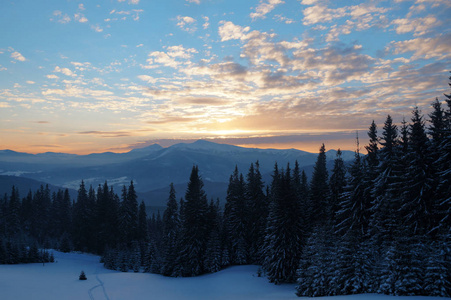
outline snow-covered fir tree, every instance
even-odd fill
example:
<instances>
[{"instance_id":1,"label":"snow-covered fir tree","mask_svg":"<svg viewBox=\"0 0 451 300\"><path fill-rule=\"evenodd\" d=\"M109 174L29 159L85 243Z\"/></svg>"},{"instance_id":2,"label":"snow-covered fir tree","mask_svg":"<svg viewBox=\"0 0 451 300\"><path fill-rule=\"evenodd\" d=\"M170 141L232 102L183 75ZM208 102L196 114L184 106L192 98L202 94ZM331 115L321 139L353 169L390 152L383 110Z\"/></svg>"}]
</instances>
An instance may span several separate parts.
<instances>
[{"instance_id":1,"label":"snow-covered fir tree","mask_svg":"<svg viewBox=\"0 0 451 300\"><path fill-rule=\"evenodd\" d=\"M203 189L203 182L200 176L198 167L194 166L191 173L185 197L183 212L183 217L181 243L179 255L179 261L181 269L181 276L194 276L199 275L205 272L205 268L204 264L206 247L208 239L208 207L206 195Z\"/></svg>"},{"instance_id":2,"label":"snow-covered fir tree","mask_svg":"<svg viewBox=\"0 0 451 300\"><path fill-rule=\"evenodd\" d=\"M176 193L173 185L171 182L169 195L166 208L163 215L163 242L162 249L163 255L162 270L162 274L168 276L173 275L176 259L178 255L177 250L177 242L180 237L179 233L180 229L180 222L178 212L178 206L176 198Z\"/></svg>"},{"instance_id":3,"label":"snow-covered fir tree","mask_svg":"<svg viewBox=\"0 0 451 300\"><path fill-rule=\"evenodd\" d=\"M281 170L280 174L276 163L274 170L273 179L271 186L270 207L266 235L263 266L267 274L270 281L275 283L292 282L296 282L296 272L301 255L303 239L301 223L301 203L296 193L292 178L291 170L288 164L286 171Z\"/></svg>"},{"instance_id":4,"label":"snow-covered fir tree","mask_svg":"<svg viewBox=\"0 0 451 300\"><path fill-rule=\"evenodd\" d=\"M249 207L247 201L245 193L245 184L243 175L238 172L238 168L236 166L233 174L230 176L224 213L225 228L227 232L228 242L228 248L230 259L232 264L246 264L249 256L249 229L248 221L249 215L248 211Z\"/></svg>"}]
</instances>

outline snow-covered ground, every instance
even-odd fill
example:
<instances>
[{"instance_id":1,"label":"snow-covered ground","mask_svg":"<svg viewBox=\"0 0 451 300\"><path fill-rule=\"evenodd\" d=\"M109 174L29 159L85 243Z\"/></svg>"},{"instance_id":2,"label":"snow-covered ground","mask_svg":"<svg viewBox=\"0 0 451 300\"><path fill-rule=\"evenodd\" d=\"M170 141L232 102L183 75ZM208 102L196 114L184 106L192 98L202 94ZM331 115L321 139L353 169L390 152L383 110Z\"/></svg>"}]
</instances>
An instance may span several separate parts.
<instances>
[{"instance_id":1,"label":"snow-covered ground","mask_svg":"<svg viewBox=\"0 0 451 300\"><path fill-rule=\"evenodd\" d=\"M0 300L35 300L106 299L113 300L156 299L160 300L175 299L179 300L218 299L273 299L277 300L294 299L303 299L295 296L295 285L276 285L269 283L266 278L257 277L257 266L235 266L219 272L191 278L169 278L154 274L140 273L124 273L104 269L97 256L84 254L55 252L54 253L57 262L52 264L0 265ZM416 300L445 299L430 297L392 297L380 295L356 295L327 298L337 300L356 300L360 299L369 300ZM84 281L77 280L81 270L85 271L88 279Z\"/></svg>"}]
</instances>

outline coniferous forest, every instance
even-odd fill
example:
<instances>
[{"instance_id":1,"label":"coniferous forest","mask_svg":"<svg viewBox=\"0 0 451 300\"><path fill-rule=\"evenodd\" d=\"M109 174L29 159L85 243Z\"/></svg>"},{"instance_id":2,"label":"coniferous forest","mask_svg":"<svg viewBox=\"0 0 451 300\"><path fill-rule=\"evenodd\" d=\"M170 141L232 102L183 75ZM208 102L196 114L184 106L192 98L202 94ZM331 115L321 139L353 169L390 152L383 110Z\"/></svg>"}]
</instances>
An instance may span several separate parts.
<instances>
[{"instance_id":1,"label":"coniferous forest","mask_svg":"<svg viewBox=\"0 0 451 300\"><path fill-rule=\"evenodd\" d=\"M412 295L451 296L451 92L442 104L437 98L425 116L416 106L408 120L394 120L388 115L381 129L372 121L367 132L369 142L365 147L367 154L361 156L359 140L356 136L355 159L347 165L338 150L331 172L326 168L326 148L322 144L310 179L296 162L284 166L274 165L271 183L263 183L258 161L250 165L245 176L236 168L230 176L225 206L221 206L218 199L207 199L197 165L193 167L186 192L179 198L172 184L164 213L147 217L144 202L139 204L133 183L121 190L119 196L107 183L94 189L81 182L77 199L70 199L68 190L52 193L44 186L21 199L15 186L0 202L0 263L9 264L41 261L49 255L37 250L53 248L64 252L79 251L99 254L106 268L123 271L148 272L172 276L194 276L217 271L230 265L261 264L261 273L274 283L296 283L297 296L318 296L369 293L380 293L394 295Z\"/></svg>"}]
</instances>

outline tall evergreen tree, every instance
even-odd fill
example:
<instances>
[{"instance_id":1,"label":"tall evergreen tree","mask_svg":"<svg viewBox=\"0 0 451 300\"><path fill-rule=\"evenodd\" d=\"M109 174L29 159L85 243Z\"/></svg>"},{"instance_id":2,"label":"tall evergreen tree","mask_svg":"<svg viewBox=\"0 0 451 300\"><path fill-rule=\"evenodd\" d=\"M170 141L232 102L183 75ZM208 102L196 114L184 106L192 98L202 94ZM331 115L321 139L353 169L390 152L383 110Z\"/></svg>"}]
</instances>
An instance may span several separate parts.
<instances>
[{"instance_id":1,"label":"tall evergreen tree","mask_svg":"<svg viewBox=\"0 0 451 300\"><path fill-rule=\"evenodd\" d=\"M248 202L248 210L249 208L248 216L249 224L247 230L249 230L250 250L249 248L250 262L253 263L262 263L262 252L264 241L267 217L268 215L268 206L267 199L263 191L264 184L261 176L259 163L258 160L255 164L251 163L246 179L246 198Z\"/></svg>"},{"instance_id":2,"label":"tall evergreen tree","mask_svg":"<svg viewBox=\"0 0 451 300\"><path fill-rule=\"evenodd\" d=\"M97 253L103 253L104 247L108 245L110 247L114 247L118 241L118 235L119 231L118 226L118 204L115 199L115 195L112 186L110 190L106 181L103 186L99 185L96 200L96 206L97 210L96 215L97 244Z\"/></svg>"},{"instance_id":3,"label":"tall evergreen tree","mask_svg":"<svg viewBox=\"0 0 451 300\"><path fill-rule=\"evenodd\" d=\"M367 234L369 223L370 213L369 209L370 205L366 202L365 193L364 177L365 171L361 156L359 150L359 143L357 137L357 147L354 160L349 170L348 184L344 189L342 194L339 197L339 210L337 213L336 231L342 236L346 235L350 231L354 230L359 235L363 237Z\"/></svg>"},{"instance_id":4,"label":"tall evergreen tree","mask_svg":"<svg viewBox=\"0 0 451 300\"><path fill-rule=\"evenodd\" d=\"M133 240L137 240L138 236L138 204L137 197L138 199L134 186L133 182L132 180L128 189L127 200L127 210L130 215L130 235Z\"/></svg>"},{"instance_id":5,"label":"tall evergreen tree","mask_svg":"<svg viewBox=\"0 0 451 300\"><path fill-rule=\"evenodd\" d=\"M344 191L346 184L346 168L343 160L341 156L343 154L339 148L334 161L334 166L331 174L329 183L330 193L330 215L331 219L334 220L335 216L339 209L339 199L341 195Z\"/></svg>"},{"instance_id":6,"label":"tall evergreen tree","mask_svg":"<svg viewBox=\"0 0 451 300\"><path fill-rule=\"evenodd\" d=\"M337 220L336 233L338 233L340 242L333 265L335 270L335 279L333 283L337 285L336 294L350 294L367 292L371 291L372 273L372 258L370 246L368 239L368 232L370 212L368 200L365 196L366 187L364 181L366 170L359 152L359 143L357 137L357 147L354 161L350 168L350 173L348 179L348 183L340 197L340 209L337 215Z\"/></svg>"},{"instance_id":7,"label":"tall evergreen tree","mask_svg":"<svg viewBox=\"0 0 451 300\"><path fill-rule=\"evenodd\" d=\"M441 234L450 236L449 228L451 228L451 152L451 93L445 95L445 101L447 105L446 109L444 109L443 122L443 133L441 142L437 141L434 143L439 143L438 149L439 156L434 165L435 165L438 176L436 192L436 214L439 221L437 227L440 231ZM451 88L451 77L449 77L450 81L449 84Z\"/></svg>"},{"instance_id":8,"label":"tall evergreen tree","mask_svg":"<svg viewBox=\"0 0 451 300\"><path fill-rule=\"evenodd\" d=\"M174 273L175 265L177 261L178 239L180 239L180 222L178 212L178 207L176 198L176 194L173 183L171 183L169 195L166 208L163 215L163 255L162 274L166 276L171 276L175 275Z\"/></svg>"},{"instance_id":9,"label":"tall evergreen tree","mask_svg":"<svg viewBox=\"0 0 451 300\"><path fill-rule=\"evenodd\" d=\"M326 163L326 153L324 144L322 144L317 160L315 164L310 185L310 197L311 215L310 213L312 223L316 223L326 221L329 214L330 204L329 200L330 194L328 182L328 173Z\"/></svg>"},{"instance_id":10,"label":"tall evergreen tree","mask_svg":"<svg viewBox=\"0 0 451 300\"><path fill-rule=\"evenodd\" d=\"M134 189L133 181L132 180L128 190L124 185L122 192L122 199L120 213L120 221L122 232L122 241L128 244L130 244L133 240L137 240L138 236L138 206L137 197L136 193Z\"/></svg>"},{"instance_id":11,"label":"tall evergreen tree","mask_svg":"<svg viewBox=\"0 0 451 300\"><path fill-rule=\"evenodd\" d=\"M195 276L205 272L204 263L206 246L208 239L208 219L207 217L208 207L206 195L203 189L203 182L199 174L199 170L197 166L194 166L191 173L185 197L183 208L183 217L181 245L180 249L179 258L182 270L181 271L182 276Z\"/></svg>"},{"instance_id":12,"label":"tall evergreen tree","mask_svg":"<svg viewBox=\"0 0 451 300\"><path fill-rule=\"evenodd\" d=\"M424 234L433 228L433 224L431 224L433 207L433 203L431 198L433 181L431 177L431 165L429 149L429 141L426 135L424 122L422 118L421 113L417 107L412 111L412 123L410 127L409 143L408 148L407 163L408 167L406 177L406 183L403 190L404 191L402 207L400 208L403 221L403 225L407 226L410 234Z\"/></svg>"},{"instance_id":13,"label":"tall evergreen tree","mask_svg":"<svg viewBox=\"0 0 451 300\"><path fill-rule=\"evenodd\" d=\"M93 219L92 207L90 205L86 188L82 180L77 196L77 201L75 202L74 211L73 230L72 235L73 237L75 250L82 251L88 251L92 238L91 238L93 227L92 229L91 223Z\"/></svg>"},{"instance_id":14,"label":"tall evergreen tree","mask_svg":"<svg viewBox=\"0 0 451 300\"><path fill-rule=\"evenodd\" d=\"M219 200L215 203L211 200L208 211L209 236L206 248L205 261L205 272L216 272L220 270L222 265L222 257L220 233L221 232L219 210Z\"/></svg>"},{"instance_id":15,"label":"tall evergreen tree","mask_svg":"<svg viewBox=\"0 0 451 300\"><path fill-rule=\"evenodd\" d=\"M64 235L64 233L68 234L71 232L72 224L72 205L69 190L66 188L64 191L64 193L62 201L60 208L59 218L60 220L59 222L60 224L61 231Z\"/></svg>"},{"instance_id":16,"label":"tall evergreen tree","mask_svg":"<svg viewBox=\"0 0 451 300\"><path fill-rule=\"evenodd\" d=\"M373 192L374 202L372 208L373 213L372 222L372 228L374 231L371 236L376 239L375 244L381 245L382 240L393 241L393 235L397 229L399 219L397 215L400 204L400 193L399 189L395 188L402 178L399 172L398 164L400 157L400 153L398 147L399 142L398 137L398 130L390 115L388 115L384 125L380 143L383 147L380 151L380 162L377 171L379 175L374 182Z\"/></svg>"},{"instance_id":17,"label":"tall evergreen tree","mask_svg":"<svg viewBox=\"0 0 451 300\"><path fill-rule=\"evenodd\" d=\"M283 282L295 282L297 277L296 273L302 249L302 243L301 210L301 206L295 190L289 165L287 166L287 170L279 174L276 164L273 176L273 181L271 187L271 203L267 229L264 267L267 273L269 280L277 284Z\"/></svg>"},{"instance_id":18,"label":"tall evergreen tree","mask_svg":"<svg viewBox=\"0 0 451 300\"><path fill-rule=\"evenodd\" d=\"M374 203L375 200L373 190L374 182L379 174L378 169L380 160L379 155L379 148L378 143L379 139L377 133L377 126L373 120L369 128L367 134L369 138L369 144L364 148L367 150L367 154L363 163L367 169L365 173L363 174L364 178L363 177L364 194L363 196L368 204Z\"/></svg>"},{"instance_id":19,"label":"tall evergreen tree","mask_svg":"<svg viewBox=\"0 0 451 300\"><path fill-rule=\"evenodd\" d=\"M392 263L396 247L396 239L400 236L401 222L399 210L401 205L402 197L402 192L400 189L405 178L404 172L405 170L402 161L402 153L399 147L399 143L398 130L389 114L385 121L380 142L382 147L379 151L379 165L377 169L378 175L374 181L373 190L373 202L371 208L370 232L372 245L374 250L374 257L376 286L381 286L385 284L392 268Z\"/></svg>"},{"instance_id":20,"label":"tall evergreen tree","mask_svg":"<svg viewBox=\"0 0 451 300\"><path fill-rule=\"evenodd\" d=\"M20 201L19 190L14 186L13 185L12 189L8 207L7 212L8 235L10 238L15 236L19 234L21 226L20 225Z\"/></svg>"},{"instance_id":21,"label":"tall evergreen tree","mask_svg":"<svg viewBox=\"0 0 451 300\"><path fill-rule=\"evenodd\" d=\"M31 229L31 233L33 237L37 240L39 244L43 244L46 236L50 229L49 227L50 223L48 218L50 213L51 201L50 189L47 184L45 187L42 184L39 189L35 193L33 197L33 211Z\"/></svg>"},{"instance_id":22,"label":"tall evergreen tree","mask_svg":"<svg viewBox=\"0 0 451 300\"><path fill-rule=\"evenodd\" d=\"M232 264L247 264L249 254L248 249L249 243L248 236L249 228L247 224L248 218L249 217L245 194L245 185L243 176L238 172L238 168L236 166L234 172L230 177L225 206L225 225L227 229L230 243L229 244L229 252Z\"/></svg>"},{"instance_id":23,"label":"tall evergreen tree","mask_svg":"<svg viewBox=\"0 0 451 300\"><path fill-rule=\"evenodd\" d=\"M147 216L145 202L141 201L138 212L138 225L137 229L138 231L137 235L139 243L140 242L145 242L148 236Z\"/></svg>"}]
</instances>

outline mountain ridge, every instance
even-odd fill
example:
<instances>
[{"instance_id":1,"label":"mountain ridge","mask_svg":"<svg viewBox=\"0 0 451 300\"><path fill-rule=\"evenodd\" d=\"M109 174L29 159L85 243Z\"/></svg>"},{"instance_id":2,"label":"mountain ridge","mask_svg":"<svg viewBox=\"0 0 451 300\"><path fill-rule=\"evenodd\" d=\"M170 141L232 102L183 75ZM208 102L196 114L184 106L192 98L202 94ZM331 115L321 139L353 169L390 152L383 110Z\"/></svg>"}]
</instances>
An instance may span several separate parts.
<instances>
[{"instance_id":1,"label":"mountain ridge","mask_svg":"<svg viewBox=\"0 0 451 300\"><path fill-rule=\"evenodd\" d=\"M0 150L0 175L15 175L36 180L54 185L77 190L81 180L94 187L106 181L118 191L124 185L128 185L133 179L137 192L144 194L152 195L151 191L158 191L154 194L162 195L161 190L167 188L172 183L182 186L188 181L191 170L194 165L198 165L203 180L207 182L210 188L210 193L216 195L225 195L224 187L236 166L245 176L251 163L259 162L261 174L268 179L277 161L280 168L298 161L301 169L305 169L309 177L318 154L295 149L270 149L248 148L200 140L193 143L180 143L164 148L157 144L123 153L96 153L82 156L58 154L48 154L44 155L34 154L17 155L14 160L14 152ZM330 168L336 155L336 150L330 150L326 154ZM346 162L354 158L354 151L343 151L342 157ZM148 203L152 203L156 199L143 199ZM160 198L157 202L162 203Z\"/></svg>"}]
</instances>

